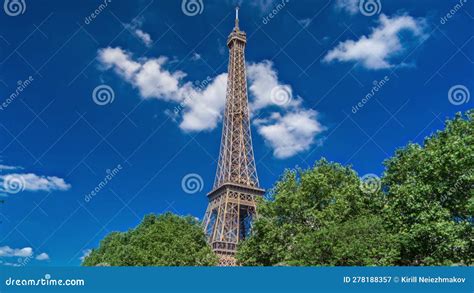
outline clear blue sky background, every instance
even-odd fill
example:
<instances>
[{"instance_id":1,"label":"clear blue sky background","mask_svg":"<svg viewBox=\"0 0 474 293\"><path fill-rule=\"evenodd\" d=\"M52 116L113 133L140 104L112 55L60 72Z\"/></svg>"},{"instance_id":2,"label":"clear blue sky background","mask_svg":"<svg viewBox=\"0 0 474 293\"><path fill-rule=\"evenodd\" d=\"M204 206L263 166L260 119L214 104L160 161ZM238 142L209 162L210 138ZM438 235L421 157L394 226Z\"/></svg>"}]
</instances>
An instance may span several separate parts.
<instances>
[{"instance_id":1,"label":"clear blue sky background","mask_svg":"<svg viewBox=\"0 0 474 293\"><path fill-rule=\"evenodd\" d=\"M118 46L134 55L134 59L166 56L170 60L164 67L173 72L179 70L187 73L182 82L200 80L226 72L228 54L225 46L226 38L233 26L233 2L203 0L203 13L188 17L182 12L181 1L113 1L88 25L84 21L102 1L64 1L26 0L26 10L19 16L9 16L0 9L0 103L15 91L18 80L35 79L7 108L0 111L0 164L21 167L18 172L63 178L70 188L64 191L28 191L3 195L7 203L0 206L0 247L15 249L31 247L33 258L43 252L49 254L49 260L28 259L28 265L78 265L84 252L97 246L100 240L111 231L124 231L137 225L144 214L170 212L202 218L207 204L206 194L212 188L219 149L221 123L212 131L185 132L166 113L177 105L157 98L143 101L137 89L112 70L105 70L97 59L98 49ZM272 148L253 127L253 139L259 177L262 186L269 190L286 168L309 167L322 157L353 166L361 176L368 173L383 174L383 160L410 141L422 143L424 137L443 127L444 120L472 107L472 100L455 106L447 99L451 86L463 85L472 91L474 87L472 26L474 13L474 5L470 0L443 25L440 21L459 1L431 0L381 0L381 14L366 16L355 10L338 8L337 1L299 1L291 0L268 22L263 20L280 1L244 1L241 5L241 27L249 36L246 54L247 62L271 61L281 83L290 85L294 94L302 97L304 107L318 112L317 120L327 129L316 136L309 149L283 159L274 157ZM420 41L403 32L397 36L405 49L389 60L395 66L403 61L403 66L374 69L352 61L322 62L323 57L341 42L359 39L379 26L378 18L383 14L389 17L408 15L414 19L423 18L425 39ZM102 83L114 88L115 98L112 104L99 106L91 99L92 91ZM102 181L108 171L119 164L124 167L105 188L88 203L83 198ZM355 115L351 110L372 88L374 80L382 80L387 75L390 81ZM181 185L182 177L191 173L199 174L203 180L202 191L192 194L184 192ZM149 48L132 33L138 28L149 34L154 43ZM0 254L2 264L23 262L20 251L10 257ZM139 15L139 23L131 21ZM0 170L4 176L10 171Z\"/></svg>"}]
</instances>

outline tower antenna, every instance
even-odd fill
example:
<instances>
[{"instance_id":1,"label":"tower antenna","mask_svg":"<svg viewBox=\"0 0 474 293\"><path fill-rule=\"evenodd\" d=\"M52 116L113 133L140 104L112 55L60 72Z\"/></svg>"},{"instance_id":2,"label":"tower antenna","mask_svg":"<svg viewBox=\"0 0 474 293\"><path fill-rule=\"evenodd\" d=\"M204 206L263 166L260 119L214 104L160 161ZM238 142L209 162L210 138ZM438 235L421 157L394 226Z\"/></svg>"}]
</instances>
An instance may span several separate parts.
<instances>
[{"instance_id":1,"label":"tower antenna","mask_svg":"<svg viewBox=\"0 0 474 293\"><path fill-rule=\"evenodd\" d=\"M235 27L238 31L239 27L239 6L236 6L235 11L236 11L235 22Z\"/></svg>"}]
</instances>

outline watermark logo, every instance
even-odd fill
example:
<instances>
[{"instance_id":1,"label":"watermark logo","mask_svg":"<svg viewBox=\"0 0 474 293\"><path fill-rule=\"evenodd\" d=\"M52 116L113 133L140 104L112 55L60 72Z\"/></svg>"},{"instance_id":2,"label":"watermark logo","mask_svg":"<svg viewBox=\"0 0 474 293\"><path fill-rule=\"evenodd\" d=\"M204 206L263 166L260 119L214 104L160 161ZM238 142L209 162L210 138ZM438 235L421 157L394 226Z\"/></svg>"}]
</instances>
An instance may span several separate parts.
<instances>
[{"instance_id":1,"label":"watermark logo","mask_svg":"<svg viewBox=\"0 0 474 293\"><path fill-rule=\"evenodd\" d=\"M468 0L459 0L458 3L453 6L448 13L440 18L440 23L443 25L447 23L456 13L462 9L466 2L467 4Z\"/></svg>"},{"instance_id":2,"label":"watermark logo","mask_svg":"<svg viewBox=\"0 0 474 293\"><path fill-rule=\"evenodd\" d=\"M376 14L380 14L382 6L380 0L360 0L359 5L359 9L362 14L366 16L372 16Z\"/></svg>"},{"instance_id":3,"label":"watermark logo","mask_svg":"<svg viewBox=\"0 0 474 293\"><path fill-rule=\"evenodd\" d=\"M111 2L112 4L112 0L103 0L103 3L99 4L94 11L91 12L90 15L89 15L84 18L84 22L87 26L88 25L94 21L108 6Z\"/></svg>"},{"instance_id":4,"label":"watermark logo","mask_svg":"<svg viewBox=\"0 0 474 293\"><path fill-rule=\"evenodd\" d=\"M390 79L387 75L384 78L379 81L377 80L373 81L373 85L371 89L357 104L352 107L351 111L354 115L355 114L365 106L373 97L377 95L377 94L386 84Z\"/></svg>"},{"instance_id":5,"label":"watermark logo","mask_svg":"<svg viewBox=\"0 0 474 293\"><path fill-rule=\"evenodd\" d=\"M25 0L5 0L4 3L4 9L5 13L9 16L17 16L26 12L26 5Z\"/></svg>"},{"instance_id":6,"label":"watermark logo","mask_svg":"<svg viewBox=\"0 0 474 293\"><path fill-rule=\"evenodd\" d=\"M272 89L270 94L271 100L273 103L279 106L285 106L289 104L290 104L292 96L291 89L287 86L283 86L280 85L276 86Z\"/></svg>"},{"instance_id":7,"label":"watermark logo","mask_svg":"<svg viewBox=\"0 0 474 293\"><path fill-rule=\"evenodd\" d=\"M84 200L87 204L88 203L97 195L111 182L114 177L118 175L119 172L123 170L122 164L118 164L117 166L112 169L107 169L106 171L106 175L94 188L94 189L84 196Z\"/></svg>"},{"instance_id":8,"label":"watermark logo","mask_svg":"<svg viewBox=\"0 0 474 293\"><path fill-rule=\"evenodd\" d=\"M5 285L8 287L49 287L47 288L56 287L85 286L85 279L58 279L54 278L49 274L45 274L44 277L37 279L14 279L11 277L5 280Z\"/></svg>"},{"instance_id":9,"label":"watermark logo","mask_svg":"<svg viewBox=\"0 0 474 293\"><path fill-rule=\"evenodd\" d=\"M191 104L196 100L197 96L197 94L204 90L210 83L212 81L211 77L207 76L206 79L202 80L198 80L194 81L194 85L196 86L196 91L189 91L191 92L185 94L183 99L178 105L174 107L173 112L174 116L178 115L185 107Z\"/></svg>"},{"instance_id":10,"label":"watermark logo","mask_svg":"<svg viewBox=\"0 0 474 293\"><path fill-rule=\"evenodd\" d=\"M24 258L21 257L17 259L17 261L18 263L13 266L18 267L24 267L28 265L33 258L32 256L28 256Z\"/></svg>"},{"instance_id":11,"label":"watermark logo","mask_svg":"<svg viewBox=\"0 0 474 293\"><path fill-rule=\"evenodd\" d=\"M204 4L202 0L182 0L181 8L183 13L188 16L195 16L202 13L204 9Z\"/></svg>"},{"instance_id":12,"label":"watermark logo","mask_svg":"<svg viewBox=\"0 0 474 293\"><path fill-rule=\"evenodd\" d=\"M14 194L24 191L26 184L24 177L20 175L13 174L11 175L6 175L3 179L3 188L7 193Z\"/></svg>"},{"instance_id":13,"label":"watermark logo","mask_svg":"<svg viewBox=\"0 0 474 293\"><path fill-rule=\"evenodd\" d=\"M93 90L92 97L93 100L97 105L102 106L113 103L115 96L114 90L109 86L107 85L99 85Z\"/></svg>"},{"instance_id":14,"label":"watermark logo","mask_svg":"<svg viewBox=\"0 0 474 293\"><path fill-rule=\"evenodd\" d=\"M20 96L31 84L34 80L33 76L29 76L28 79L22 80L18 80L16 89L13 91L7 99L0 103L0 110L2 111L4 110Z\"/></svg>"},{"instance_id":15,"label":"watermark logo","mask_svg":"<svg viewBox=\"0 0 474 293\"><path fill-rule=\"evenodd\" d=\"M189 194L194 194L202 191L204 183L202 177L198 174L195 173L191 173L186 175L182 178L181 185L183 191Z\"/></svg>"},{"instance_id":16,"label":"watermark logo","mask_svg":"<svg viewBox=\"0 0 474 293\"><path fill-rule=\"evenodd\" d=\"M451 87L448 93L448 99L450 103L456 106L458 106L469 102L470 98L470 94L469 90L466 86L462 85L456 85Z\"/></svg>"},{"instance_id":17,"label":"watermark logo","mask_svg":"<svg viewBox=\"0 0 474 293\"><path fill-rule=\"evenodd\" d=\"M381 182L380 178L376 175L372 173L364 175L361 179L360 184L360 188L364 193L369 194L375 193L379 191L381 187Z\"/></svg>"},{"instance_id":18,"label":"watermark logo","mask_svg":"<svg viewBox=\"0 0 474 293\"><path fill-rule=\"evenodd\" d=\"M290 2L290 0L281 0L280 3L279 3L275 6L274 7L269 14L264 17L263 16L262 23L266 25L267 24L286 6L286 4Z\"/></svg>"},{"instance_id":19,"label":"watermark logo","mask_svg":"<svg viewBox=\"0 0 474 293\"><path fill-rule=\"evenodd\" d=\"M446 202L452 194L459 193L468 193L471 185L470 182L471 182L470 178L473 178L474 174L474 169L470 169L465 173L460 176L459 177L451 188L448 189L448 192L442 194L440 198L440 201L442 204Z\"/></svg>"}]
</instances>

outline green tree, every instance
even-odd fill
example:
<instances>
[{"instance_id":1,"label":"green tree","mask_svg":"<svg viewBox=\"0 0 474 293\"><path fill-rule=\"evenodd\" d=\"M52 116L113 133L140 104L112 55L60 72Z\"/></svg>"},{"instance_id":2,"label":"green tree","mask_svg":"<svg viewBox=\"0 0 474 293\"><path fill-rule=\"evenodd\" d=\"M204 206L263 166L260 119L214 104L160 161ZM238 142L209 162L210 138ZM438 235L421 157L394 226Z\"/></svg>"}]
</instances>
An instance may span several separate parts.
<instances>
[{"instance_id":1,"label":"green tree","mask_svg":"<svg viewBox=\"0 0 474 293\"><path fill-rule=\"evenodd\" d=\"M396 264L407 265L433 265L474 264L473 234L474 196L474 112L470 111L465 115L457 114L455 118L447 121L445 130L439 131L425 139L424 146L412 143L396 152L395 156L385 162L386 168L383 181L387 191L387 207L385 211L387 221L390 225L393 232L398 234L401 246L400 251L401 261Z\"/></svg>"},{"instance_id":2,"label":"green tree","mask_svg":"<svg viewBox=\"0 0 474 293\"><path fill-rule=\"evenodd\" d=\"M258 209L259 217L254 224L252 235L239 246L238 259L244 265L468 265L474 264L474 126L473 122L474 112L470 111L464 115L457 114L455 118L447 121L445 129L426 138L423 146L411 143L396 152L393 157L385 161L386 170L383 177L381 191L365 194L356 173L351 168L321 160L310 170L287 171L271 192L269 198L262 200Z\"/></svg>"},{"instance_id":3,"label":"green tree","mask_svg":"<svg viewBox=\"0 0 474 293\"><path fill-rule=\"evenodd\" d=\"M137 227L126 232L112 232L102 240L98 249L94 249L84 260L82 265L87 266L165 266L204 266L215 265L217 262L217 258L208 245L205 236L199 223L192 217L182 217L169 213L161 215L147 215L142 222Z\"/></svg>"},{"instance_id":4,"label":"green tree","mask_svg":"<svg viewBox=\"0 0 474 293\"><path fill-rule=\"evenodd\" d=\"M310 170L287 171L271 192L269 197L261 202L258 207L259 217L254 224L252 236L240 245L237 257L243 265L387 265L393 263L398 253L397 242L386 230L380 213L383 207L383 197L381 191L365 192L361 188L360 179L352 169L336 163L329 163L323 158Z\"/></svg>"}]
</instances>

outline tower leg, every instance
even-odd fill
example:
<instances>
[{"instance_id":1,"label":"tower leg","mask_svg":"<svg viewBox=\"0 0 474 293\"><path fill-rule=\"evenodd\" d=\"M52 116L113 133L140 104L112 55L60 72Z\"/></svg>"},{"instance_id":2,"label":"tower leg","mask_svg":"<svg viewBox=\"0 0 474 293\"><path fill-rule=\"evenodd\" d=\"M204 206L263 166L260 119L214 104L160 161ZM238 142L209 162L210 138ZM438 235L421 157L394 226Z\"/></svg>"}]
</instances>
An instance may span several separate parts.
<instances>
[{"instance_id":1,"label":"tower leg","mask_svg":"<svg viewBox=\"0 0 474 293\"><path fill-rule=\"evenodd\" d=\"M235 257L238 243L247 237L251 230L251 224L256 215L256 197L262 194L261 190L246 188L239 186L228 185L210 194L209 203L203 222L203 227L212 249L219 256L219 266L237 266Z\"/></svg>"}]
</instances>

